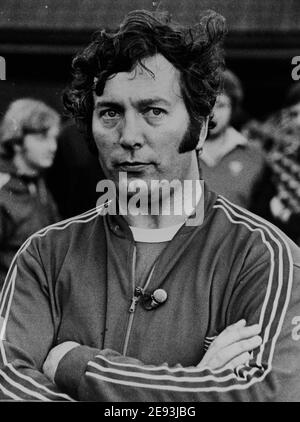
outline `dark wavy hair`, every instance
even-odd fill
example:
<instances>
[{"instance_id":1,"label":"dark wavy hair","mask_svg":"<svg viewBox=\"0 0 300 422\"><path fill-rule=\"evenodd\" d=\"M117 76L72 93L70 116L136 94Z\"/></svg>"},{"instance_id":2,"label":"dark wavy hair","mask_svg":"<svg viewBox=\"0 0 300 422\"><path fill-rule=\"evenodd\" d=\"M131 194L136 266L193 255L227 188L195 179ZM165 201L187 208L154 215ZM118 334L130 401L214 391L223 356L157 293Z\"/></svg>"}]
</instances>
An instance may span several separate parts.
<instances>
[{"instance_id":1,"label":"dark wavy hair","mask_svg":"<svg viewBox=\"0 0 300 422\"><path fill-rule=\"evenodd\" d=\"M191 123L198 124L199 131L204 117L210 115L220 87L220 74L224 64L223 51L221 45L226 31L225 26L225 19L220 15L212 11L205 12L200 19L199 23L190 28L180 26L172 22L169 14L165 12L157 12L153 13L142 10L136 10L129 13L116 31L110 31L102 30L95 33L91 43L80 53L75 56L72 63L73 79L69 87L64 91L63 100L66 111L75 119L78 125L86 135L90 147L95 153L96 149L92 134L93 90L97 95L102 96L106 80L119 72L129 72L138 64L145 67L142 60L160 53L180 72L180 85L184 102L191 119Z\"/></svg>"}]
</instances>

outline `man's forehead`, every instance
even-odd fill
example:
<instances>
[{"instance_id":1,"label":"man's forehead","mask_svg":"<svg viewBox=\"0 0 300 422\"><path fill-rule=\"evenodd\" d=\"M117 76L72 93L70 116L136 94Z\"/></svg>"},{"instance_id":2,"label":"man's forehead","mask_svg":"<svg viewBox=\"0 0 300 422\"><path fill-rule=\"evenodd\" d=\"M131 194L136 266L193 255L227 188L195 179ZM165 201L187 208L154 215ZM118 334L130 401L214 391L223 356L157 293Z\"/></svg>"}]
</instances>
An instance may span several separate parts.
<instances>
[{"instance_id":1,"label":"man's forehead","mask_svg":"<svg viewBox=\"0 0 300 422\"><path fill-rule=\"evenodd\" d=\"M130 94L137 97L150 96L156 97L160 96L169 98L174 96L178 97L180 94L180 88L179 81L180 75L178 70L166 59L162 55L159 54L145 59L130 72L120 72L107 80L101 98L122 97Z\"/></svg>"},{"instance_id":2,"label":"man's forehead","mask_svg":"<svg viewBox=\"0 0 300 422\"><path fill-rule=\"evenodd\" d=\"M152 73L158 77L166 74L170 76L176 76L178 72L171 62L168 61L164 56L160 54L155 55L141 60L142 65L138 64L130 73L129 71L129 77L133 77L137 74L147 79L151 74L151 72L149 76L149 71L146 71L149 69Z\"/></svg>"}]
</instances>

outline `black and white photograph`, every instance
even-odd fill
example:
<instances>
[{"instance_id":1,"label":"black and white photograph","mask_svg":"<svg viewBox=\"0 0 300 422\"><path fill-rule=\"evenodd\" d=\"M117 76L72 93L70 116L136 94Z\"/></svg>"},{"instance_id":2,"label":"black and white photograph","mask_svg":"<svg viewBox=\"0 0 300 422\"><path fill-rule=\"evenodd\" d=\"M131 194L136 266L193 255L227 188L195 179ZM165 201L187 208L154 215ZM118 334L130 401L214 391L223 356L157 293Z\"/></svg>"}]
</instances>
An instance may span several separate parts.
<instances>
[{"instance_id":1,"label":"black and white photograph","mask_svg":"<svg viewBox=\"0 0 300 422\"><path fill-rule=\"evenodd\" d=\"M300 1L294 0L0 0L0 403L11 402L102 402L102 416L127 418L160 417L175 419L200 417L199 403L242 402L300 402Z\"/></svg>"}]
</instances>

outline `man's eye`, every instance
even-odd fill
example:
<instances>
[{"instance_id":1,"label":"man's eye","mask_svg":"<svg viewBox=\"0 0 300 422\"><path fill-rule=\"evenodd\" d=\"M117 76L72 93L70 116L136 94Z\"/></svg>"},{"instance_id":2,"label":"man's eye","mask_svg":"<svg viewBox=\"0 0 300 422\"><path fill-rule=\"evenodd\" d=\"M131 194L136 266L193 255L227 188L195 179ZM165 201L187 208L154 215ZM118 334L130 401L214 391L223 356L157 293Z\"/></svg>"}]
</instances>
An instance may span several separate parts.
<instances>
[{"instance_id":1,"label":"man's eye","mask_svg":"<svg viewBox=\"0 0 300 422\"><path fill-rule=\"evenodd\" d=\"M161 109L155 108L153 110L152 108L152 113L156 116L158 116L162 114L163 112Z\"/></svg>"},{"instance_id":2,"label":"man's eye","mask_svg":"<svg viewBox=\"0 0 300 422\"><path fill-rule=\"evenodd\" d=\"M150 108L145 111L145 114L149 117L163 117L161 116L166 113L165 112L163 109L159 108L155 108L157 107L153 108Z\"/></svg>"},{"instance_id":3,"label":"man's eye","mask_svg":"<svg viewBox=\"0 0 300 422\"><path fill-rule=\"evenodd\" d=\"M113 119L117 117L118 117L119 113L117 111L113 110L104 110L100 112L100 117L102 117L108 119Z\"/></svg>"}]
</instances>

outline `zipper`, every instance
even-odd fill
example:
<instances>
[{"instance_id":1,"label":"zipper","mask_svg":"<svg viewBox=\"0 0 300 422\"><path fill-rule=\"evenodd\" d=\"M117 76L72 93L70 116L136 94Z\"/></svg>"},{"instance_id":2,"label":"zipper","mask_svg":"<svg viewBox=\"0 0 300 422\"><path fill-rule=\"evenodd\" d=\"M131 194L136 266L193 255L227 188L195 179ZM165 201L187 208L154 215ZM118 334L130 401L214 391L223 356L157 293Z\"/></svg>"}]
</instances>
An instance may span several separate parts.
<instances>
[{"instance_id":1,"label":"zipper","mask_svg":"<svg viewBox=\"0 0 300 422\"><path fill-rule=\"evenodd\" d=\"M135 295L135 279L136 259L136 247L134 244L132 263L131 277L131 281L133 292L133 296L131 300L131 304L129 310L130 313L127 326L125 340L122 353L125 357L127 352L130 334L133 322L134 314L139 298L140 297Z\"/></svg>"},{"instance_id":2,"label":"zipper","mask_svg":"<svg viewBox=\"0 0 300 422\"><path fill-rule=\"evenodd\" d=\"M128 311L130 313L126 330L126 334L122 354L124 356L126 356L127 351L131 332L135 313L136 308L139 301L144 292L148 286L152 277L155 268L155 264L153 265L149 275L145 283L144 287L135 287L136 279L135 281L136 258L136 247L134 244L132 263L132 269L131 273L132 275L131 281L133 293L131 300L130 306Z\"/></svg>"}]
</instances>

